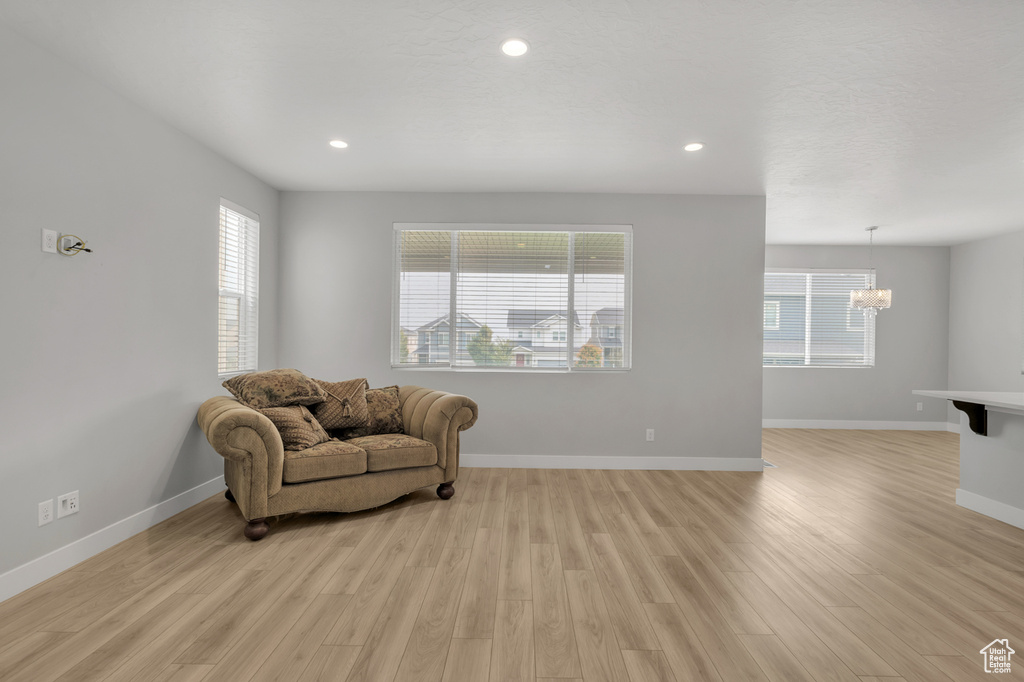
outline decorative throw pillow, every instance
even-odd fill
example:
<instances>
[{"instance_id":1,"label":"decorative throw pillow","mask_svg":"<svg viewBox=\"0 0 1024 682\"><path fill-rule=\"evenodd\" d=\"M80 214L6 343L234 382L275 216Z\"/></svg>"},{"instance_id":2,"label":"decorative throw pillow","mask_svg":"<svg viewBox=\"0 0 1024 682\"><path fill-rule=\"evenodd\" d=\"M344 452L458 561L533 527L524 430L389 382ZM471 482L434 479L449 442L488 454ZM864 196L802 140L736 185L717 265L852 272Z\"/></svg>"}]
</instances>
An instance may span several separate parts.
<instances>
[{"instance_id":1,"label":"decorative throw pillow","mask_svg":"<svg viewBox=\"0 0 1024 682\"><path fill-rule=\"evenodd\" d=\"M313 380L295 369L277 369L240 375L227 380L222 385L240 402L256 409L296 405L311 405L323 402L325 395L319 385Z\"/></svg>"},{"instance_id":2,"label":"decorative throw pillow","mask_svg":"<svg viewBox=\"0 0 1024 682\"><path fill-rule=\"evenodd\" d=\"M330 382L315 380L324 392L326 397L325 401L316 405L313 411L316 418L325 429L333 429L357 427L365 427L369 425L369 414L367 405L366 392L368 384L365 378L339 382Z\"/></svg>"},{"instance_id":3,"label":"decorative throw pillow","mask_svg":"<svg viewBox=\"0 0 1024 682\"><path fill-rule=\"evenodd\" d=\"M365 394L369 415L369 425L365 427L344 429L342 433L343 438L352 438L370 435L394 433L403 433L403 422L399 399L399 390L397 385L389 387L367 390Z\"/></svg>"},{"instance_id":4,"label":"decorative throw pillow","mask_svg":"<svg viewBox=\"0 0 1024 682\"><path fill-rule=\"evenodd\" d=\"M285 450L301 450L330 440L330 437L305 406L299 405L292 406L265 408L258 410L263 414L270 418L281 435Z\"/></svg>"}]
</instances>

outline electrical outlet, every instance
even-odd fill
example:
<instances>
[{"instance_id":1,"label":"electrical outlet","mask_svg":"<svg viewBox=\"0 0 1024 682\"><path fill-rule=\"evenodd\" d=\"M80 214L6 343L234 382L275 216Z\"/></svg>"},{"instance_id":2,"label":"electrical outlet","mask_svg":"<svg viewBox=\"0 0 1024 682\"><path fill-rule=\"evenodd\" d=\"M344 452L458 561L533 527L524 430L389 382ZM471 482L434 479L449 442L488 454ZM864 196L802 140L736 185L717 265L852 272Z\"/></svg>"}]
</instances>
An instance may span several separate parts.
<instances>
[{"instance_id":1,"label":"electrical outlet","mask_svg":"<svg viewBox=\"0 0 1024 682\"><path fill-rule=\"evenodd\" d=\"M76 514L79 510L79 491L74 491L58 497L57 518L62 518L71 514Z\"/></svg>"},{"instance_id":2,"label":"electrical outlet","mask_svg":"<svg viewBox=\"0 0 1024 682\"><path fill-rule=\"evenodd\" d=\"M42 251L49 253L57 253L57 244L58 234L56 230L42 229Z\"/></svg>"},{"instance_id":3,"label":"electrical outlet","mask_svg":"<svg viewBox=\"0 0 1024 682\"><path fill-rule=\"evenodd\" d=\"M655 440L654 433L654 429L647 429L646 432L646 441L653 441Z\"/></svg>"},{"instance_id":4,"label":"electrical outlet","mask_svg":"<svg viewBox=\"0 0 1024 682\"><path fill-rule=\"evenodd\" d=\"M923 402L917 402L917 411L923 411Z\"/></svg>"},{"instance_id":5,"label":"electrical outlet","mask_svg":"<svg viewBox=\"0 0 1024 682\"><path fill-rule=\"evenodd\" d=\"M41 526L48 524L53 521L53 498L39 503L38 508L38 525Z\"/></svg>"}]
</instances>

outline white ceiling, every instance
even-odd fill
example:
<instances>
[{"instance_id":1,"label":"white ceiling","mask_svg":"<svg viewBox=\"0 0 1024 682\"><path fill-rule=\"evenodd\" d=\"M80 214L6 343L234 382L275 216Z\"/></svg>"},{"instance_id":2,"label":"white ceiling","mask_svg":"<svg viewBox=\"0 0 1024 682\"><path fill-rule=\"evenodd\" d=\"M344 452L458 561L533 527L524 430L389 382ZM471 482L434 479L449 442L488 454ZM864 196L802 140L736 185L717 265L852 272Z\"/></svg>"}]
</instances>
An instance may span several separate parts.
<instances>
[{"instance_id":1,"label":"white ceiling","mask_svg":"<svg viewBox=\"0 0 1024 682\"><path fill-rule=\"evenodd\" d=\"M865 244L865 226L878 224L877 244L951 244L1024 227L1024 1L1013 0L502 0L0 0L0 22L84 69L280 190L518 191L766 194L768 243ZM533 49L520 60L501 55L498 44L509 36L525 37ZM704 151L687 154L680 146L695 139L706 144ZM351 143L341 152L326 146L336 136Z\"/></svg>"}]
</instances>

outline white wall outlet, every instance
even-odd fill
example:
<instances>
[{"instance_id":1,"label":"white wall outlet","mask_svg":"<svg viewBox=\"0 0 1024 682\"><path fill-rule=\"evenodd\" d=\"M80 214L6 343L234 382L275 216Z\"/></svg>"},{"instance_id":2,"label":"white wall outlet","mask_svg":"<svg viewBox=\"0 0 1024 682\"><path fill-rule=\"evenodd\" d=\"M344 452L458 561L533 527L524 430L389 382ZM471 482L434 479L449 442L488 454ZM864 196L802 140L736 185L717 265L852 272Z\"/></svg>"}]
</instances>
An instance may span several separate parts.
<instances>
[{"instance_id":1,"label":"white wall outlet","mask_svg":"<svg viewBox=\"0 0 1024 682\"><path fill-rule=\"evenodd\" d=\"M79 491L74 491L58 497L57 518L62 518L68 515L77 513L79 510Z\"/></svg>"},{"instance_id":2,"label":"white wall outlet","mask_svg":"<svg viewBox=\"0 0 1024 682\"><path fill-rule=\"evenodd\" d=\"M654 428L650 428L646 430L646 441L654 441L655 439L654 432Z\"/></svg>"},{"instance_id":3,"label":"white wall outlet","mask_svg":"<svg viewBox=\"0 0 1024 682\"><path fill-rule=\"evenodd\" d=\"M54 517L53 500L52 498L38 504L38 525L41 526L51 523Z\"/></svg>"},{"instance_id":4,"label":"white wall outlet","mask_svg":"<svg viewBox=\"0 0 1024 682\"><path fill-rule=\"evenodd\" d=\"M916 407L917 405L917 411L923 411L923 402L917 402Z\"/></svg>"},{"instance_id":5,"label":"white wall outlet","mask_svg":"<svg viewBox=\"0 0 1024 682\"><path fill-rule=\"evenodd\" d=\"M49 253L57 253L57 244L58 234L56 230L42 229L42 251Z\"/></svg>"}]
</instances>

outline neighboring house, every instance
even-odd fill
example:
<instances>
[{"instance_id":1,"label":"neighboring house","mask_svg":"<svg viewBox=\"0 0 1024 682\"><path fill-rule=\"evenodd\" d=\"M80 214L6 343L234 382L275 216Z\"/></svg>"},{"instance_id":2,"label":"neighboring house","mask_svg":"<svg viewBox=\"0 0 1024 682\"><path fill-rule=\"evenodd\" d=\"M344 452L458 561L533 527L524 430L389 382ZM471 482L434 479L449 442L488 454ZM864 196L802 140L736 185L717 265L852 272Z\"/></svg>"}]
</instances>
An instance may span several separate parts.
<instances>
[{"instance_id":1,"label":"neighboring house","mask_svg":"<svg viewBox=\"0 0 1024 682\"><path fill-rule=\"evenodd\" d=\"M416 348L409 352L409 362L424 364L449 361L449 355L452 331L449 322L449 315L445 315L415 329ZM482 325L467 315L459 313L455 327L456 352L454 360L460 364L473 364L467 348L471 338L478 333Z\"/></svg>"},{"instance_id":2,"label":"neighboring house","mask_svg":"<svg viewBox=\"0 0 1024 682\"><path fill-rule=\"evenodd\" d=\"M593 313L590 324L591 328L591 336L587 343L602 349L602 367L622 367L623 361L624 315L624 307L604 307Z\"/></svg>"},{"instance_id":3,"label":"neighboring house","mask_svg":"<svg viewBox=\"0 0 1024 682\"><path fill-rule=\"evenodd\" d=\"M551 367L566 367L566 346L568 331L568 313L564 310L520 309L509 309L506 324L513 347L513 361L514 366ZM583 329L575 312L573 312L573 320L575 347L582 346Z\"/></svg>"}]
</instances>

